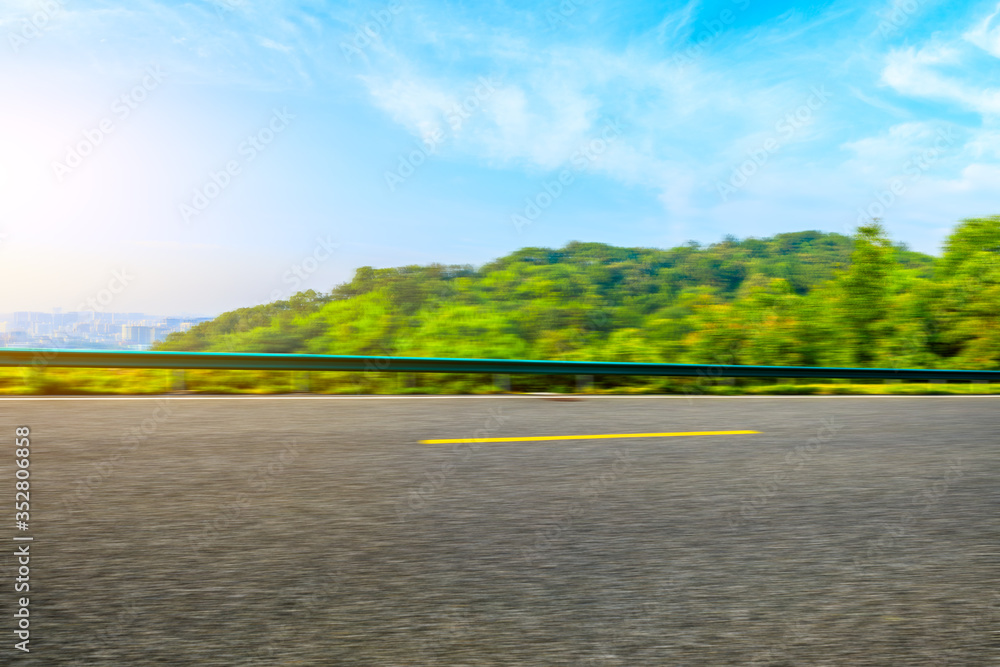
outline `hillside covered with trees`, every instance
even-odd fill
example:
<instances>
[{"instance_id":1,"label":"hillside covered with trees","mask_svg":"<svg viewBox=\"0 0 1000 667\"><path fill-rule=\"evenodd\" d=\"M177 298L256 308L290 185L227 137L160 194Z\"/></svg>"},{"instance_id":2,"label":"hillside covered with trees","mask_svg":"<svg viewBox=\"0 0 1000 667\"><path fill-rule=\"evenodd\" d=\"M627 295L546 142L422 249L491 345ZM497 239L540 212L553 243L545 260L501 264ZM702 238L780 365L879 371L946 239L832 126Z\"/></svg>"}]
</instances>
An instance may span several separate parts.
<instances>
[{"instance_id":1,"label":"hillside covered with trees","mask_svg":"<svg viewBox=\"0 0 1000 667\"><path fill-rule=\"evenodd\" d=\"M741 240L731 237L703 248L695 243L667 250L573 242L561 249L525 248L480 267L429 265L385 269L359 268L351 281L322 294L310 290L283 301L232 311L181 334L173 334L157 349L170 350L745 364L1000 369L1000 216L962 221L951 234L940 259L912 251L890 241L877 221L859 228L854 237L810 231ZM421 386L447 380L428 376L419 378ZM487 378L465 378L467 389Z\"/></svg>"}]
</instances>

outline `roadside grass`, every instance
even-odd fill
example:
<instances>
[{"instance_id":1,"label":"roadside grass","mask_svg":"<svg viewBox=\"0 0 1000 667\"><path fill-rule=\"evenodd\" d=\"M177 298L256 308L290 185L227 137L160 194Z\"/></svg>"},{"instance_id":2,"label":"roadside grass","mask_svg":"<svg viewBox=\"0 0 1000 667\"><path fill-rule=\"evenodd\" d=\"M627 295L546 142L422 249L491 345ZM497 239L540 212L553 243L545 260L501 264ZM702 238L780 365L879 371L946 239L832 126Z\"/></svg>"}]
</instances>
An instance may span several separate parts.
<instances>
[{"instance_id":1,"label":"roadside grass","mask_svg":"<svg viewBox=\"0 0 1000 667\"><path fill-rule=\"evenodd\" d=\"M1000 383L904 383L897 381L833 381L818 383L756 379L696 378L600 378L578 390L573 377L511 375L510 390L499 388L489 374L457 374L443 376L425 373L355 372L243 371L191 370L182 372L160 369L30 368L0 368L0 395L153 395L169 393L210 394L251 394L258 395L304 393L336 395L379 394L391 395L536 393L545 392L591 395L637 395L660 394L736 396L743 395L955 395L1000 394Z\"/></svg>"}]
</instances>

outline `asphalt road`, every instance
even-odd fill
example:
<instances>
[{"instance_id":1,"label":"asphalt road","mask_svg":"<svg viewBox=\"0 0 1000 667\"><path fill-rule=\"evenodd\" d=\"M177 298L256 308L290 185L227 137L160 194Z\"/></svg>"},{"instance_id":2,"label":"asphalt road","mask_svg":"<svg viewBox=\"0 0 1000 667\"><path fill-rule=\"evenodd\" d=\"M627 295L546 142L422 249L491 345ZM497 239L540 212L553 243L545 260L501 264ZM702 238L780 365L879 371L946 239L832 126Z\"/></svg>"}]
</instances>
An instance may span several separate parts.
<instances>
[{"instance_id":1,"label":"asphalt road","mask_svg":"<svg viewBox=\"0 0 1000 667\"><path fill-rule=\"evenodd\" d=\"M13 502L13 428L31 427L31 529L15 532L10 516L2 558L3 665L1000 665L1000 399L994 397L596 398L568 402L526 397L466 398L288 398L284 399L0 400L0 420L12 443L0 461L1 487ZM31 534L31 654L14 651L13 535ZM694 431L755 429L760 434L476 444L419 444L425 439Z\"/></svg>"}]
</instances>

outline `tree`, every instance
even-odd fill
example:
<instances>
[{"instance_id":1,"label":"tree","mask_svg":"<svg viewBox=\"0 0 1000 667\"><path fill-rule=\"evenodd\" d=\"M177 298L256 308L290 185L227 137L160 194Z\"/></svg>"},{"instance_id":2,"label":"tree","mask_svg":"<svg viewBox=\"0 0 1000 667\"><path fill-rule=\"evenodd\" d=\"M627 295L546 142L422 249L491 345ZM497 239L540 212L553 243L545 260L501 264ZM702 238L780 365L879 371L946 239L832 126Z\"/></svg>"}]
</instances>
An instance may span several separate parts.
<instances>
[{"instance_id":1,"label":"tree","mask_svg":"<svg viewBox=\"0 0 1000 667\"><path fill-rule=\"evenodd\" d=\"M1000 216L963 220L947 240L936 278L936 292L934 322L939 333L935 341L941 353L949 357L954 366L967 368L994 369L1000 368Z\"/></svg>"},{"instance_id":2,"label":"tree","mask_svg":"<svg viewBox=\"0 0 1000 667\"><path fill-rule=\"evenodd\" d=\"M849 336L850 346L854 363L867 367L877 357L875 349L878 338L883 332L882 324L885 316L890 288L889 278L894 265L892 246L879 219L874 219L870 224L857 227L855 236L850 268L843 279L842 308L841 316Z\"/></svg>"}]
</instances>

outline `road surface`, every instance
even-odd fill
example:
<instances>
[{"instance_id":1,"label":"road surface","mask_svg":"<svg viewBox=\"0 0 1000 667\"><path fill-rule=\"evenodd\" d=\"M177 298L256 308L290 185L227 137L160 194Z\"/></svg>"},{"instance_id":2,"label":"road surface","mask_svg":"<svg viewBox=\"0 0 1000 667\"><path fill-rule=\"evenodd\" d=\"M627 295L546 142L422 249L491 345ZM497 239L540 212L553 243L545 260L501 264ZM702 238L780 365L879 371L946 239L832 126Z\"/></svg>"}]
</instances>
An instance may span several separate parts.
<instances>
[{"instance_id":1,"label":"road surface","mask_svg":"<svg viewBox=\"0 0 1000 667\"><path fill-rule=\"evenodd\" d=\"M1000 664L1000 399L993 397L611 397L556 401L533 397L316 398L175 398L138 399L0 399L0 413L12 447L0 462L4 492L13 497L15 426L31 427L31 654L14 651L14 549L4 548L4 664L33 665L975 665ZM749 430L756 434L428 444L424 440Z\"/></svg>"}]
</instances>

